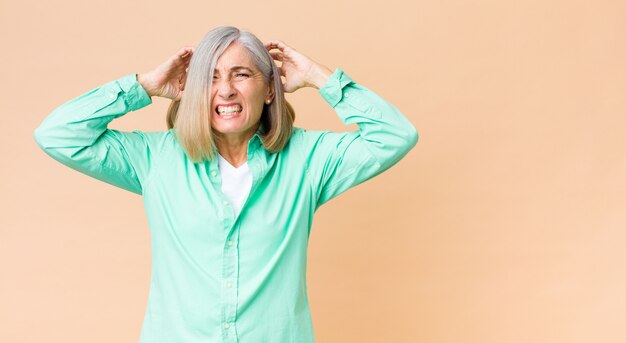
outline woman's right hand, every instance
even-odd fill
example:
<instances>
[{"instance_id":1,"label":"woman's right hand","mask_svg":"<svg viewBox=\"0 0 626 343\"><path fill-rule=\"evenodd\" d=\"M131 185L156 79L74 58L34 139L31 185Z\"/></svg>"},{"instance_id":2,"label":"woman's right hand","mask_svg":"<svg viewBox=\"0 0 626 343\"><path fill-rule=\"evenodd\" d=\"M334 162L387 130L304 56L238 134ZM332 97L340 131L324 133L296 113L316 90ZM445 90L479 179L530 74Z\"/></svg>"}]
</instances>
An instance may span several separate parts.
<instances>
[{"instance_id":1,"label":"woman's right hand","mask_svg":"<svg viewBox=\"0 0 626 343\"><path fill-rule=\"evenodd\" d=\"M187 70L194 48L187 46L182 48L166 61L153 70L147 73L137 75L137 80L145 90L149 96L156 96L168 98L177 101L181 99L187 77Z\"/></svg>"}]
</instances>

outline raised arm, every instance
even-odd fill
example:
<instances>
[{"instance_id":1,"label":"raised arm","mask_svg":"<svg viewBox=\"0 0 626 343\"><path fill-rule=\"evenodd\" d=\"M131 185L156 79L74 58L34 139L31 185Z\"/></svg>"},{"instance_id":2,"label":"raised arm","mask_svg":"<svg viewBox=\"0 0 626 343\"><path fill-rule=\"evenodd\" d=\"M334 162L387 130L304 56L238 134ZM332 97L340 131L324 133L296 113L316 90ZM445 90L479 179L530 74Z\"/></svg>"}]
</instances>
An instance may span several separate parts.
<instances>
[{"instance_id":1,"label":"raised arm","mask_svg":"<svg viewBox=\"0 0 626 343\"><path fill-rule=\"evenodd\" d=\"M334 109L342 122L347 125L356 124L360 128L356 131L342 132L311 130L302 133L306 161L314 188L317 192L318 207L347 190L385 171L400 161L416 144L418 140L417 130L397 108L369 89L355 83L342 69L337 68L318 92Z\"/></svg>"},{"instance_id":2,"label":"raised arm","mask_svg":"<svg viewBox=\"0 0 626 343\"><path fill-rule=\"evenodd\" d=\"M316 88L325 101L333 107L341 120L346 125L357 124L359 129L355 131L341 132L310 130L301 130L296 137L302 146L303 156L312 187L316 194L317 204L316 208L349 189L383 172L401 160L416 144L418 140L417 130L397 108L369 89L355 82L338 67L332 74L327 67L315 63L278 40L267 43L268 48L276 48L280 50L271 54L278 60L282 61L281 72L287 79L284 84L286 91L308 86Z\"/></svg>"},{"instance_id":3,"label":"raised arm","mask_svg":"<svg viewBox=\"0 0 626 343\"><path fill-rule=\"evenodd\" d=\"M91 90L63 104L52 111L34 131L34 139L44 152L64 165L87 175L137 194L142 194L145 186L149 181L158 159L161 135L139 131L125 132L108 128L108 124L114 119L153 103L150 96L160 96L180 100L186 78L186 68L194 48L184 47L151 72L144 74L130 74Z\"/></svg>"},{"instance_id":4,"label":"raised arm","mask_svg":"<svg viewBox=\"0 0 626 343\"><path fill-rule=\"evenodd\" d=\"M130 74L93 89L63 104L52 111L34 131L34 139L44 152L57 161L77 171L137 194L142 194L142 187L148 178L151 164L151 150L146 136L142 131L125 132L107 128L109 122L131 111L137 110L151 103L151 99L136 79L136 74Z\"/></svg>"}]
</instances>

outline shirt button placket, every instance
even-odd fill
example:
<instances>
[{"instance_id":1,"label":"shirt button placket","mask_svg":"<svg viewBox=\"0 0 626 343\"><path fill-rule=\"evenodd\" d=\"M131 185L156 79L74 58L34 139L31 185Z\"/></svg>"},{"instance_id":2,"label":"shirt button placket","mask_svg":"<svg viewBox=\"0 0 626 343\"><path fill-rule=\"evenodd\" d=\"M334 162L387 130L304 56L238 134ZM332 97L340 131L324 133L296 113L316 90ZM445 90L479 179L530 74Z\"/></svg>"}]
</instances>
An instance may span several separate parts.
<instances>
[{"instance_id":1,"label":"shirt button placket","mask_svg":"<svg viewBox=\"0 0 626 343\"><path fill-rule=\"evenodd\" d=\"M224 280L222 292L223 296L223 312L222 332L223 342L237 342L236 328L235 323L236 316L237 294L238 256L238 249L235 240L237 236L235 232L226 243L224 247L223 270L222 280ZM229 205L227 200L223 201L225 208ZM227 220L229 223L233 220ZM228 224L227 228L231 226Z\"/></svg>"}]
</instances>

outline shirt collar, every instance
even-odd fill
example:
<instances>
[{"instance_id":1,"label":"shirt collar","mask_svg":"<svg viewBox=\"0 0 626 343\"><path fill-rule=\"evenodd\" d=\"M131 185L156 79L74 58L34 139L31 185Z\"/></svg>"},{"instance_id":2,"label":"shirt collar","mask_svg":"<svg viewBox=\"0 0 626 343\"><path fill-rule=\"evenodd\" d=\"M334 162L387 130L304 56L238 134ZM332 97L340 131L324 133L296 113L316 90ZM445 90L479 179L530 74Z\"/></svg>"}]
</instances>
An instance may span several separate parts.
<instances>
[{"instance_id":1,"label":"shirt collar","mask_svg":"<svg viewBox=\"0 0 626 343\"><path fill-rule=\"evenodd\" d=\"M264 149L263 142L263 134L262 136L263 128L263 123L261 122L258 128L255 133L250 140L248 144L249 148L254 147L256 147L256 145L261 145Z\"/></svg>"}]
</instances>

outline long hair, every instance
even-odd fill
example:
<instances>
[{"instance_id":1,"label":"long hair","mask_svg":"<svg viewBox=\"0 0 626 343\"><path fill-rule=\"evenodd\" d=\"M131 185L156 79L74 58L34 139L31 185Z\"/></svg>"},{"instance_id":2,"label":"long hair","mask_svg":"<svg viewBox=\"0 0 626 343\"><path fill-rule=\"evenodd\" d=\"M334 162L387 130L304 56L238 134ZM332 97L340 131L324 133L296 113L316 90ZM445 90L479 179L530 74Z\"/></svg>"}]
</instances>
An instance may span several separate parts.
<instances>
[{"instance_id":1,"label":"long hair","mask_svg":"<svg viewBox=\"0 0 626 343\"><path fill-rule=\"evenodd\" d=\"M166 120L168 129L174 128L176 138L188 157L195 163L214 159L217 155L217 147L211 125L211 116L214 111L210 108L210 97L214 70L218 59L230 44L236 41L251 52L257 68L262 74L266 85L273 81L274 91L274 100L269 104L264 104L263 111L260 119L262 143L265 148L272 153L281 151L287 144L292 133L295 116L294 108L285 99L279 72L271 56L260 40L250 32L242 31L232 26L220 26L209 31L194 50L189 66L183 94L179 101L172 101L168 109Z\"/></svg>"}]
</instances>

